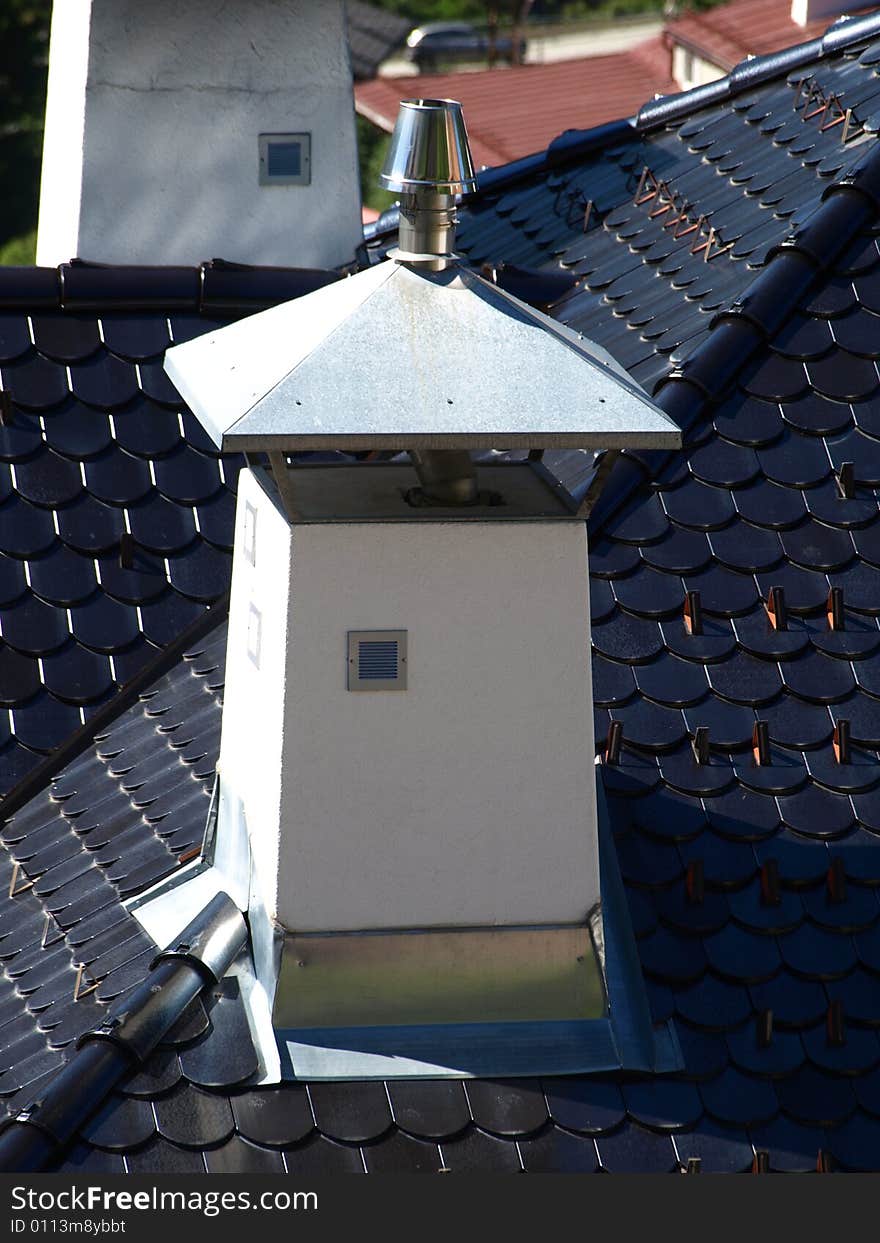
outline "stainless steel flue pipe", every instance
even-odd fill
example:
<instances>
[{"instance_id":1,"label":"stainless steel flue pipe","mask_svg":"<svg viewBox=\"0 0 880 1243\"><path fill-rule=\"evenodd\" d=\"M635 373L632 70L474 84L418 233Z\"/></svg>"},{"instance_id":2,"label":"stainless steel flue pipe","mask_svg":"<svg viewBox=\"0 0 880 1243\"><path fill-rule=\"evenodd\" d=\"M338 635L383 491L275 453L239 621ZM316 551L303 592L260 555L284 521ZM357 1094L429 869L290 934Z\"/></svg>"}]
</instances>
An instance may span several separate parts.
<instances>
[{"instance_id":1,"label":"stainless steel flue pipe","mask_svg":"<svg viewBox=\"0 0 880 1243\"><path fill-rule=\"evenodd\" d=\"M474 187L475 176L460 103L441 99L416 99L402 101L385 165L379 178L382 187L400 194L398 261L429 271L441 271L455 262L455 196ZM410 455L419 478L424 499L429 503L454 506L475 504L477 497L476 472L468 452L460 450L411 450Z\"/></svg>"}]
</instances>

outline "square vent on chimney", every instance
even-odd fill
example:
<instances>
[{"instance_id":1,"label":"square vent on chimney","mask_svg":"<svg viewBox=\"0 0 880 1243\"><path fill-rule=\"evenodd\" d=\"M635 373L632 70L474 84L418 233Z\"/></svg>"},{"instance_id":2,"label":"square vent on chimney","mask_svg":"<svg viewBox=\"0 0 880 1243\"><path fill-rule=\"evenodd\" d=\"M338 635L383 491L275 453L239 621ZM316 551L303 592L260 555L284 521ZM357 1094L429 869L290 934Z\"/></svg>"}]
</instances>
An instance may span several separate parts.
<instances>
[{"instance_id":1,"label":"square vent on chimney","mask_svg":"<svg viewBox=\"0 0 880 1243\"><path fill-rule=\"evenodd\" d=\"M259 139L259 181L261 185L309 185L311 181L311 135L307 132L286 134L260 134Z\"/></svg>"},{"instance_id":2,"label":"square vent on chimney","mask_svg":"<svg viewBox=\"0 0 880 1243\"><path fill-rule=\"evenodd\" d=\"M402 630L351 631L348 635L348 690L353 691L379 691L383 690L404 691L407 686L407 632Z\"/></svg>"}]
</instances>

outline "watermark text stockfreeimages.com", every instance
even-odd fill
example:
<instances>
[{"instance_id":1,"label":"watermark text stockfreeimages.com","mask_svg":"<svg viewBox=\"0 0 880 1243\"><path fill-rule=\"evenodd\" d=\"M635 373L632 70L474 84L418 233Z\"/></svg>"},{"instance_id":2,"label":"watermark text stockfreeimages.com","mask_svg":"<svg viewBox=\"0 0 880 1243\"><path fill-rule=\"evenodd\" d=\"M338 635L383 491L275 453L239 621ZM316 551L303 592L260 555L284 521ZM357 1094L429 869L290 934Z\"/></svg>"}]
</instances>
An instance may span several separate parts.
<instances>
[{"instance_id":1,"label":"watermark text stockfreeimages.com","mask_svg":"<svg viewBox=\"0 0 880 1243\"><path fill-rule=\"evenodd\" d=\"M285 1212L290 1211L318 1211L318 1197L316 1192L300 1191L268 1191L253 1195L247 1191L176 1191L154 1188L132 1191L106 1189L98 1184L84 1187L67 1186L56 1191L16 1185L11 1190L11 1207L14 1213L130 1213L164 1211L195 1212L207 1217L215 1217L224 1212L256 1210ZM13 1218L12 1230L13 1234L57 1232L49 1219L23 1216ZM46 1221L45 1227L32 1224Z\"/></svg>"}]
</instances>

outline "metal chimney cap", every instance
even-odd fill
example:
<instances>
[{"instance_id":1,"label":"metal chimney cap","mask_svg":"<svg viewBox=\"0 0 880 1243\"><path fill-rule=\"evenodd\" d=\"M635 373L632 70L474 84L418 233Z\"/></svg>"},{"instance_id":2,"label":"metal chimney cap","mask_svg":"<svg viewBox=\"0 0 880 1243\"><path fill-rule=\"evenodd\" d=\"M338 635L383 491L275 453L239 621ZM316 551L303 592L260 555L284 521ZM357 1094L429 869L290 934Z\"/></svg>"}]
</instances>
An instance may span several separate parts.
<instances>
[{"instance_id":1,"label":"metal chimney cap","mask_svg":"<svg viewBox=\"0 0 880 1243\"><path fill-rule=\"evenodd\" d=\"M170 348L164 366L183 398L219 448L246 452L344 449L447 450L503 448L678 448L682 432L636 383L574 331L512 297L464 266L427 274L388 259L349 278Z\"/></svg>"},{"instance_id":2,"label":"metal chimney cap","mask_svg":"<svg viewBox=\"0 0 880 1243\"><path fill-rule=\"evenodd\" d=\"M402 193L430 190L440 193L457 194L473 189L476 181L461 105L458 101L443 99L413 99L402 101L385 164L379 178L381 185L390 191Z\"/></svg>"}]
</instances>

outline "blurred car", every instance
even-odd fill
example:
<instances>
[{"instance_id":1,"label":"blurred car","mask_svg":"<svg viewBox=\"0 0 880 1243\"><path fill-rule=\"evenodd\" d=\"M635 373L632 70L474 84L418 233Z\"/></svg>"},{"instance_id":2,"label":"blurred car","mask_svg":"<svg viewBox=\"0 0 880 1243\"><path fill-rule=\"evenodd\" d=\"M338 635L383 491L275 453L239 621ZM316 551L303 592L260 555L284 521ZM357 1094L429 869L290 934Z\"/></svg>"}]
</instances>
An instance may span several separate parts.
<instances>
[{"instance_id":1,"label":"blurred car","mask_svg":"<svg viewBox=\"0 0 880 1243\"><path fill-rule=\"evenodd\" d=\"M435 22L422 25L413 29L407 38L407 56L422 72L434 69L441 63L455 61L486 61L489 54L489 35L465 22ZM501 59L513 62L514 42L510 35L499 33L495 39L496 55ZM524 59L527 45L525 38L519 38L519 60Z\"/></svg>"}]
</instances>

